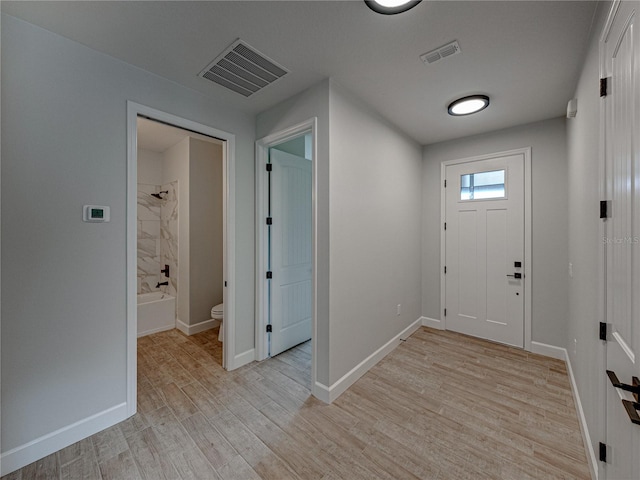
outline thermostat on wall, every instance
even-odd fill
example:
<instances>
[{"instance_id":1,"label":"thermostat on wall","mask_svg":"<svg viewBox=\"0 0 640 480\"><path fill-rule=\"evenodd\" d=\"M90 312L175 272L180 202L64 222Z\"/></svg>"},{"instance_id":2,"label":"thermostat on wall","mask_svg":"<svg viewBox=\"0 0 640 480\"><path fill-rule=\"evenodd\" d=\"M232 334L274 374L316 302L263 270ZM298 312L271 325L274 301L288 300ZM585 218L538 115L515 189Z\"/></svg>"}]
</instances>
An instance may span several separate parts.
<instances>
[{"instance_id":1,"label":"thermostat on wall","mask_svg":"<svg viewBox=\"0 0 640 480\"><path fill-rule=\"evenodd\" d=\"M100 223L101 222L110 222L110 207L108 206L84 205L83 210L83 221L86 222Z\"/></svg>"}]
</instances>

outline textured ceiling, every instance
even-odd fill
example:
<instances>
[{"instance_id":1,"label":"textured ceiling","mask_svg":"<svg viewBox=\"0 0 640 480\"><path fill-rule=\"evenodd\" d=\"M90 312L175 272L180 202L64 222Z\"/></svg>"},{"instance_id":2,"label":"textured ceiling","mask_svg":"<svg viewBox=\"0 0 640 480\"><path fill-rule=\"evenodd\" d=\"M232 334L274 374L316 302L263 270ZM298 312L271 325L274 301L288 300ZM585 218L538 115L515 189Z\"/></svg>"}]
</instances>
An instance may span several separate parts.
<instances>
[{"instance_id":1,"label":"textured ceiling","mask_svg":"<svg viewBox=\"0 0 640 480\"><path fill-rule=\"evenodd\" d=\"M360 0L335 1L265 1L91 2L1 2L3 11L215 98L232 108L256 114L330 76L335 81L365 101L422 145L563 115L574 90L585 52L596 1L503 1L425 1L404 14L389 16L375 14ZM247 99L198 76L199 72L239 37L291 71L282 79ZM447 115L446 108L450 100L476 92L491 95L491 107L474 116L454 118ZM454 40L459 42L462 53L427 66L418 56Z\"/></svg>"}]
</instances>

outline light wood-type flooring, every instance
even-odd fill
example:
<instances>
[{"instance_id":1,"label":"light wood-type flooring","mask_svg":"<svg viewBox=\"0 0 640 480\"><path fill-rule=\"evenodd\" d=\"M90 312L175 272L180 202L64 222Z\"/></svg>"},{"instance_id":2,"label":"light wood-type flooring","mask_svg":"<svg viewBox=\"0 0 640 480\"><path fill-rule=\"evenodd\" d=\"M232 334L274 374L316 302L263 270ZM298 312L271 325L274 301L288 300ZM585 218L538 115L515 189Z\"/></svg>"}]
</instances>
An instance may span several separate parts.
<instances>
[{"instance_id":1,"label":"light wood-type flooring","mask_svg":"<svg viewBox=\"0 0 640 480\"><path fill-rule=\"evenodd\" d=\"M453 333L421 328L368 372L330 406L310 396L310 346L308 342L265 362L252 364L230 373L221 369L217 329L187 337L175 330L139 339L138 413L134 417L2 478L14 480L39 479L270 479L274 480L469 479L589 479L589 470L564 362Z\"/></svg>"}]
</instances>

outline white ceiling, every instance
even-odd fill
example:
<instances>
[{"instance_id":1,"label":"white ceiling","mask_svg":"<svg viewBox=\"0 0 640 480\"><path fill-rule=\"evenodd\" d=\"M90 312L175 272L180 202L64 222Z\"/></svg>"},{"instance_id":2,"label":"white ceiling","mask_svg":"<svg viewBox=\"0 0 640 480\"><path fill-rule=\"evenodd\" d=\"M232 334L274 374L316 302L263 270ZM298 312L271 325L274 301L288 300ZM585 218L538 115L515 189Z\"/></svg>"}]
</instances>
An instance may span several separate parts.
<instances>
[{"instance_id":1,"label":"white ceiling","mask_svg":"<svg viewBox=\"0 0 640 480\"><path fill-rule=\"evenodd\" d=\"M240 1L44 2L2 1L2 11L52 31L215 98L232 108L256 114L328 77L354 93L420 143L427 144L564 115L567 101L571 98L584 56L596 1L425 1L404 14L387 16L374 13L360 0L324 1L294 1ZM287 76L248 99L197 76L199 72L238 37L290 70ZM492 106L477 115L457 118L447 116L446 107L455 98L475 93L489 94ZM453 40L458 41L463 53L426 66L418 56Z\"/></svg>"}]
</instances>

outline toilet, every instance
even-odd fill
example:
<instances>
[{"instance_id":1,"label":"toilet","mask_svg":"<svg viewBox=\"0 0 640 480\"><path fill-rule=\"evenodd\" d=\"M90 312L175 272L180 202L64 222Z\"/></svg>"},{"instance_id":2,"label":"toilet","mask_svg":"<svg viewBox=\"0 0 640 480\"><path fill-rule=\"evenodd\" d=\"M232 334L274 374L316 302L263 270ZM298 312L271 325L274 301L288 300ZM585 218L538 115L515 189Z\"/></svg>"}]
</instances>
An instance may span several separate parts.
<instances>
[{"instance_id":1,"label":"toilet","mask_svg":"<svg viewBox=\"0 0 640 480\"><path fill-rule=\"evenodd\" d=\"M211 318L216 320L220 320L220 326L218 338L218 341L223 342L223 328L224 308L224 304L222 303L215 306L211 308Z\"/></svg>"}]
</instances>

